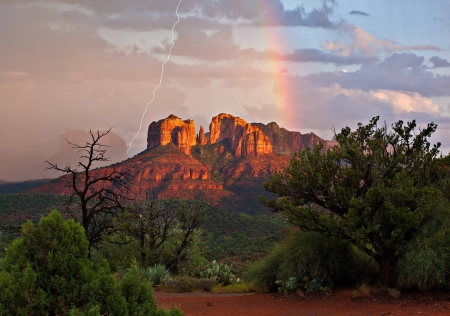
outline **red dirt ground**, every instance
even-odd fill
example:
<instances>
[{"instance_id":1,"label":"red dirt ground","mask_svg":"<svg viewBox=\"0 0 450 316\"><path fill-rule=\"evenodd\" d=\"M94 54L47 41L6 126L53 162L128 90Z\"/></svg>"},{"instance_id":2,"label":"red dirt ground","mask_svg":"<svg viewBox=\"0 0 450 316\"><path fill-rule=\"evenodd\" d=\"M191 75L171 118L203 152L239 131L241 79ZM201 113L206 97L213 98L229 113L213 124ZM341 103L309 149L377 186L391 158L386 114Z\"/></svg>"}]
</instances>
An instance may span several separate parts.
<instances>
[{"instance_id":1,"label":"red dirt ground","mask_svg":"<svg viewBox=\"0 0 450 316\"><path fill-rule=\"evenodd\" d=\"M332 315L341 316L345 315L353 316L374 315L378 316L395 315L450 315L450 292L437 292L425 294L416 293L410 294L404 294L398 299L393 299L386 295L375 295L369 298L356 299L352 297L352 290L334 290L331 295L326 296L318 294L308 295L303 298L296 296L286 297L275 293L265 294L221 294L199 293L174 293L154 292L159 307L169 308L174 306L182 309L186 316L237 316L241 315L260 316L295 316L299 315L306 316Z\"/></svg>"}]
</instances>

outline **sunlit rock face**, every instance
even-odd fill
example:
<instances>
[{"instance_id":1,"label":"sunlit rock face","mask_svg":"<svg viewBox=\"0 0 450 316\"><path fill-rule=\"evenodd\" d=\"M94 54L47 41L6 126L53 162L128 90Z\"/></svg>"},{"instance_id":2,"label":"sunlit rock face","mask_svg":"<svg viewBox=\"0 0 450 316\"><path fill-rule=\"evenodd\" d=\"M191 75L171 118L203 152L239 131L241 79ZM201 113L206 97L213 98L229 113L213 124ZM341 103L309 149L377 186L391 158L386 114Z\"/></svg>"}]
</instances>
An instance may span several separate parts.
<instances>
[{"instance_id":1,"label":"sunlit rock face","mask_svg":"<svg viewBox=\"0 0 450 316\"><path fill-rule=\"evenodd\" d=\"M217 116L213 117L209 128L210 130L210 144L214 144L223 140L227 138L238 137L243 135L245 129L247 133L251 131L251 126L245 126L249 123L238 117L233 116L229 114L222 113Z\"/></svg>"},{"instance_id":2,"label":"sunlit rock face","mask_svg":"<svg viewBox=\"0 0 450 316\"><path fill-rule=\"evenodd\" d=\"M105 176L114 172L124 172L130 169L134 179L129 183L129 190L126 195L130 198L144 199L150 196L157 196L161 197L190 199L195 197L200 192L205 192L211 195L219 198L223 196L223 185L217 182L211 181L208 167L196 159L187 155L176 147L172 142L164 146L159 146L145 151L121 163L90 171L92 177L100 177ZM67 184L71 181L70 177L66 176L33 190L33 192L43 192L55 194L67 195L71 195L71 189ZM96 187L113 189L109 183L99 182Z\"/></svg>"},{"instance_id":3,"label":"sunlit rock face","mask_svg":"<svg viewBox=\"0 0 450 316\"><path fill-rule=\"evenodd\" d=\"M292 154L307 147L312 147L322 141L325 149L336 143L323 140L312 133L304 134L289 131L280 127L274 122L269 124L249 123L238 117L222 113L212 118L208 134L201 126L197 136L194 120L184 120L174 115L153 123L148 127L147 149L135 156L117 164L91 171L93 177L109 174L114 171L125 171L131 169L135 180L129 186L129 197L143 199L154 196L170 198L199 199L230 209L255 208L261 209L260 205L254 206L259 196L265 194L263 183L269 175L281 170L288 165ZM71 190L67 188L69 177L61 177L34 190L34 192L44 192L69 195ZM100 183L97 185L107 187L108 183ZM124 152L127 152L123 142Z\"/></svg>"},{"instance_id":4,"label":"sunlit rock face","mask_svg":"<svg viewBox=\"0 0 450 316\"><path fill-rule=\"evenodd\" d=\"M191 147L197 145L197 140L194 121L189 119L184 121L174 115L169 115L171 116L157 122L152 122L148 128L147 149L150 149L161 145L165 145L172 143L180 150L189 156L191 152Z\"/></svg>"},{"instance_id":5,"label":"sunlit rock face","mask_svg":"<svg viewBox=\"0 0 450 316\"><path fill-rule=\"evenodd\" d=\"M160 121L151 123L148 130L147 147L148 149L167 144L172 143L179 149L187 155L191 155L191 147L197 145L216 144L227 140L227 146L220 146L222 150L228 150L236 157L270 157L276 154L280 155L291 156L295 153L308 147L312 148L322 142L324 151L336 144L335 142L324 140L313 133L301 134L300 132L290 131L280 127L277 123L273 122L268 124L256 123L249 123L242 119L226 113L222 113L212 118L209 128L209 133L206 134L202 125L197 136L195 132L195 122L189 119L184 121L176 116L172 115Z\"/></svg>"},{"instance_id":6,"label":"sunlit rock face","mask_svg":"<svg viewBox=\"0 0 450 316\"><path fill-rule=\"evenodd\" d=\"M295 153L308 147L313 148L321 142L323 145L323 151L325 151L329 148L337 144L336 142L324 140L313 133L302 134L299 132L293 131L289 131L281 127L276 122L272 122L267 124L257 123L252 123L265 133L269 139L274 153L282 155L291 156Z\"/></svg>"},{"instance_id":7,"label":"sunlit rock face","mask_svg":"<svg viewBox=\"0 0 450 316\"><path fill-rule=\"evenodd\" d=\"M197 137L197 143L200 145L206 145L208 142L208 140L206 136L205 137L204 128L203 126L200 126L199 131L199 133Z\"/></svg>"},{"instance_id":8,"label":"sunlit rock face","mask_svg":"<svg viewBox=\"0 0 450 316\"><path fill-rule=\"evenodd\" d=\"M249 157L272 156L273 154L271 143L269 139L258 127L248 123L244 120L238 117L235 117L229 114L222 113L215 117L213 117L210 126L210 144L216 143L228 138L231 140L231 152L237 157Z\"/></svg>"}]
</instances>

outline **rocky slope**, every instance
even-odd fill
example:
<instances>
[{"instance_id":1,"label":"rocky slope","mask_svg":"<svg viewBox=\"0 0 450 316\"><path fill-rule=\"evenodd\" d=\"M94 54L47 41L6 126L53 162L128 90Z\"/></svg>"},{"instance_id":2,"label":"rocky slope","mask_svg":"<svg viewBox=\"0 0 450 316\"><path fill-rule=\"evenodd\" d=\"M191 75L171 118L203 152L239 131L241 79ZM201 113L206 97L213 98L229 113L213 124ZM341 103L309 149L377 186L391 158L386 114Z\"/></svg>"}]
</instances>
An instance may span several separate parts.
<instances>
[{"instance_id":1,"label":"rocky slope","mask_svg":"<svg viewBox=\"0 0 450 316\"><path fill-rule=\"evenodd\" d=\"M48 164L44 161L49 161L63 167L68 164L72 167L76 167L79 161L80 154L77 150L73 149L71 145L66 142L68 141L74 144L83 145L88 141L91 141L91 137L88 131L67 129L60 137L60 146L57 152L52 155L45 156L28 165L25 164L19 171L15 172L14 177L16 179L20 179L20 181L27 181L36 179L53 178L57 178L63 174L51 170L47 170ZM114 132L110 131L107 135L102 138L102 144L108 146L106 156L110 160L105 162L98 162L94 164L95 168L103 167L114 163L126 160L128 158L126 145L124 140Z\"/></svg>"},{"instance_id":2,"label":"rocky slope","mask_svg":"<svg viewBox=\"0 0 450 316\"><path fill-rule=\"evenodd\" d=\"M213 195L222 196L223 186L220 182L212 181L207 167L197 160L180 151L174 144L170 143L164 146L155 147L145 151L121 163L114 164L110 166L92 171L97 175L104 175L109 173L113 170L122 171L132 169L132 173L134 180L130 187L130 197L138 199L155 196L171 198L193 199L200 192L204 191L208 195ZM61 177L57 181L53 181L33 190L33 192L42 192L66 195L71 191L67 187L69 178Z\"/></svg>"},{"instance_id":3,"label":"rocky slope","mask_svg":"<svg viewBox=\"0 0 450 316\"><path fill-rule=\"evenodd\" d=\"M254 123L252 124L256 126L267 135L272 145L274 152L281 155L291 156L295 153L308 147L313 148L321 142L323 145L323 150L325 151L337 144L336 142L324 140L313 133L302 134L299 132L293 131L289 131L281 127L275 122L268 123L270 124Z\"/></svg>"},{"instance_id":4,"label":"rocky slope","mask_svg":"<svg viewBox=\"0 0 450 316\"><path fill-rule=\"evenodd\" d=\"M150 124L147 139L147 150L128 160L93 171L101 175L115 169L121 171L133 168L134 181L131 185L130 195L135 198L148 198L153 196L188 199L196 198L231 209L251 213L259 212L262 208L257 201L257 196L267 194L263 189L262 184L268 176L286 165L294 152L324 142L324 148L332 147L332 142L324 141L314 134L303 134L292 132L280 127L275 123L264 124L256 123L251 124L238 117L223 113L212 118L208 134L200 125L199 134L195 135L195 124L193 120L183 120L174 115ZM68 194L66 178L62 177L58 180L45 184L34 191L62 194Z\"/></svg>"}]
</instances>

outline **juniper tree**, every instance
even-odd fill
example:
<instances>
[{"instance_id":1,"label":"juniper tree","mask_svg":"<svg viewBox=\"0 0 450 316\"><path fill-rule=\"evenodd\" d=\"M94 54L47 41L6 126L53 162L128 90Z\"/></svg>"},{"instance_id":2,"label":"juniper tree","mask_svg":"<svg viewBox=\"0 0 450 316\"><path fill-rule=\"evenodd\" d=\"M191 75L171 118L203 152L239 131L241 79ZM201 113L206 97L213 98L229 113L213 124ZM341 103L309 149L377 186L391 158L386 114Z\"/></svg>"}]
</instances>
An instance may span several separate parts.
<instances>
[{"instance_id":1,"label":"juniper tree","mask_svg":"<svg viewBox=\"0 0 450 316\"><path fill-rule=\"evenodd\" d=\"M438 177L436 171L440 143L431 146L428 140L438 126L432 123L417 131L415 121L408 122L398 121L389 129L386 124L378 126L379 117L374 117L368 125L359 124L357 129L352 131L348 126L335 135L338 145L324 153L321 145L298 152L291 159L289 164L284 170L273 175L264 185L266 190L277 194L280 198L269 200L261 198L262 202L276 212L283 212L291 223L306 231L314 231L347 240L352 243L375 259L380 269L380 280L383 285L393 285L396 280L396 266L404 243L410 240L419 227L432 217L436 205L443 195L437 187Z\"/></svg>"},{"instance_id":2,"label":"juniper tree","mask_svg":"<svg viewBox=\"0 0 450 316\"><path fill-rule=\"evenodd\" d=\"M7 249L5 258L0 264L0 315L71 315L75 316L88 315L96 316L105 315L137 315L150 316L161 315L183 316L182 312L175 308L169 311L158 309L154 297L151 283L139 278L137 267L132 265L119 283L111 272L105 259L95 265L88 258L88 243L83 228L73 220L63 220L60 214L56 211L52 211L50 215L41 219L37 227L30 221L23 225L20 238L15 239Z\"/></svg>"}]
</instances>

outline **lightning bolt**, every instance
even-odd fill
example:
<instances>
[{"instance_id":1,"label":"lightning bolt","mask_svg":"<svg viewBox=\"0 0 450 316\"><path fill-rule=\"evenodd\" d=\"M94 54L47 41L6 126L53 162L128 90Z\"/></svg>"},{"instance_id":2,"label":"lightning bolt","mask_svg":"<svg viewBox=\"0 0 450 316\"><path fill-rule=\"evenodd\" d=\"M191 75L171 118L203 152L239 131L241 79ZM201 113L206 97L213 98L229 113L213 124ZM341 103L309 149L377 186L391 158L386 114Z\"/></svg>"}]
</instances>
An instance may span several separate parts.
<instances>
[{"instance_id":1,"label":"lightning bolt","mask_svg":"<svg viewBox=\"0 0 450 316\"><path fill-rule=\"evenodd\" d=\"M175 43L174 36L174 30L176 26L180 21L180 18L178 12L179 6L181 5L182 1L183 0L180 0L178 5L176 9L177 20L174 24L172 28L172 44L169 51L167 58L162 65L161 72L160 80L159 82L153 91L153 97L151 101L147 103L145 109L141 118L139 129L131 141L129 147L127 151L127 153L129 152L132 146L133 142L140 132L142 128L143 120L147 111L148 107L154 102L155 98L156 92L162 83L163 78L164 74L164 67L166 63L170 60L171 53Z\"/></svg>"}]
</instances>

